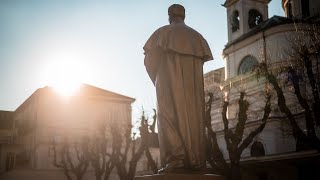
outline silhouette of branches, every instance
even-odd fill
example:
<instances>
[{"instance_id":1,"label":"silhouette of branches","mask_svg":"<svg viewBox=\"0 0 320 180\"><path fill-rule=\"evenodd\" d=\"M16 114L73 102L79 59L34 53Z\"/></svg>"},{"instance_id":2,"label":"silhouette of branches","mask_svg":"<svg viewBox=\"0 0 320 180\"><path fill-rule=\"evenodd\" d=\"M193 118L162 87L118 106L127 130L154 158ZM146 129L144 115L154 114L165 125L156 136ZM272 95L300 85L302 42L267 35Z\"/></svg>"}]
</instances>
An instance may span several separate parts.
<instances>
[{"instance_id":1,"label":"silhouette of branches","mask_svg":"<svg viewBox=\"0 0 320 180\"><path fill-rule=\"evenodd\" d=\"M227 110L229 105L229 101L224 101L222 109L222 119L224 127L223 131L224 133L224 138L228 152L229 156L230 163L228 164L224 158L222 153L217 142L217 137L215 132L213 132L211 125L211 116L210 116L213 94L209 92L209 99L206 105L206 110L205 123L207 130L207 160L213 169L224 175L229 179L241 179L240 162L241 155L244 149L249 146L257 135L262 132L267 122L267 120L271 111L270 104L271 95L268 92L266 95L266 102L264 108L264 114L260 124L257 128L250 132L248 136L244 137L245 124L246 124L248 118L247 115L249 104L245 97L245 93L240 91L240 98L238 102L239 108L238 120L236 125L233 129L229 127L229 120L227 117Z\"/></svg>"},{"instance_id":2,"label":"silhouette of branches","mask_svg":"<svg viewBox=\"0 0 320 180\"><path fill-rule=\"evenodd\" d=\"M52 143L53 159L53 164L57 167L63 169L63 171L68 180L72 180L74 176L76 180L82 180L83 177L89 165L88 152L88 143L87 139L82 139L81 142L71 142L66 139L66 140L57 146L57 144L54 140Z\"/></svg>"}]
</instances>

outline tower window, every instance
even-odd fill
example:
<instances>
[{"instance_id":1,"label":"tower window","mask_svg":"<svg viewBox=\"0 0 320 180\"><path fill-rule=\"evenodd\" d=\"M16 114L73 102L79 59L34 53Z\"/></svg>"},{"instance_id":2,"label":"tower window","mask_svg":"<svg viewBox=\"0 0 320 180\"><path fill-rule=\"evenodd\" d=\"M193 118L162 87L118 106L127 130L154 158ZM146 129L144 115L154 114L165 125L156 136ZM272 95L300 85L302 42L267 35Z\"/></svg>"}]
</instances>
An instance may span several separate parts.
<instances>
[{"instance_id":1,"label":"tower window","mask_svg":"<svg viewBox=\"0 0 320 180\"><path fill-rule=\"evenodd\" d=\"M240 20L239 13L237 10L233 12L231 18L231 24L232 32L235 32L239 30L240 29L239 26Z\"/></svg>"},{"instance_id":2,"label":"tower window","mask_svg":"<svg viewBox=\"0 0 320 180\"><path fill-rule=\"evenodd\" d=\"M302 10L302 15L303 17L307 17L310 16L309 4L309 0L301 0Z\"/></svg>"},{"instance_id":3,"label":"tower window","mask_svg":"<svg viewBox=\"0 0 320 180\"><path fill-rule=\"evenodd\" d=\"M283 2L284 6L286 17L292 18L293 16L292 8L292 4L291 0L286 0L284 4Z\"/></svg>"},{"instance_id":4,"label":"tower window","mask_svg":"<svg viewBox=\"0 0 320 180\"><path fill-rule=\"evenodd\" d=\"M253 28L263 22L263 18L262 14L258 11L254 9L251 9L249 12L249 16L248 23L250 28Z\"/></svg>"},{"instance_id":5,"label":"tower window","mask_svg":"<svg viewBox=\"0 0 320 180\"><path fill-rule=\"evenodd\" d=\"M249 55L244 58L240 64L238 72L238 74L244 74L250 72L255 69L258 65L259 63L254 56Z\"/></svg>"},{"instance_id":6,"label":"tower window","mask_svg":"<svg viewBox=\"0 0 320 180\"><path fill-rule=\"evenodd\" d=\"M293 17L292 12L292 5L290 2L288 5L288 17L291 18Z\"/></svg>"}]
</instances>

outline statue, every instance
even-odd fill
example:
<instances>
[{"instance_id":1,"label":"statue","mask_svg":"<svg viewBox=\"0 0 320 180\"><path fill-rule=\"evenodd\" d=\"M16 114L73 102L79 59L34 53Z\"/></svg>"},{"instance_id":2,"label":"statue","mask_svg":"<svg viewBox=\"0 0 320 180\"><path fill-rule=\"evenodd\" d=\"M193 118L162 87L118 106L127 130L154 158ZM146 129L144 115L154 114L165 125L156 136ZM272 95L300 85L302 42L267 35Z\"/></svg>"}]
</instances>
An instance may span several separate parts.
<instances>
[{"instance_id":1,"label":"statue","mask_svg":"<svg viewBox=\"0 0 320 180\"><path fill-rule=\"evenodd\" d=\"M185 15L185 11L184 7L178 4L173 4L168 8L169 20L170 25L163 26L153 33L144 46L145 56L144 64L149 75L156 88L158 108L158 125L160 149L161 163L162 168L158 173L167 173L187 169L198 169L204 167L205 163L205 145L204 122L204 95L203 72L203 62L213 59L210 49L205 39L196 31L188 26L184 23Z\"/></svg>"}]
</instances>

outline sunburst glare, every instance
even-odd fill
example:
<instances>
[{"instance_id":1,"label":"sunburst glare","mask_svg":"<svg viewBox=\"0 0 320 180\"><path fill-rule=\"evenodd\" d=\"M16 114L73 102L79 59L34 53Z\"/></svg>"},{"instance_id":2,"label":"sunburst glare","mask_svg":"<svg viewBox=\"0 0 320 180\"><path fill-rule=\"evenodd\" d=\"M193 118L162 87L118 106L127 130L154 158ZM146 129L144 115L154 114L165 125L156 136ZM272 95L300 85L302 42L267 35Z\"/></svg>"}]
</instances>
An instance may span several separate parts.
<instances>
[{"instance_id":1,"label":"sunburst glare","mask_svg":"<svg viewBox=\"0 0 320 180\"><path fill-rule=\"evenodd\" d=\"M79 62L77 62L74 60L70 59L69 60L67 55L66 57L60 57L60 60L51 62L46 72L47 76L47 84L52 87L60 94L66 96L71 96L75 94L79 89L81 84L83 71L84 70Z\"/></svg>"}]
</instances>

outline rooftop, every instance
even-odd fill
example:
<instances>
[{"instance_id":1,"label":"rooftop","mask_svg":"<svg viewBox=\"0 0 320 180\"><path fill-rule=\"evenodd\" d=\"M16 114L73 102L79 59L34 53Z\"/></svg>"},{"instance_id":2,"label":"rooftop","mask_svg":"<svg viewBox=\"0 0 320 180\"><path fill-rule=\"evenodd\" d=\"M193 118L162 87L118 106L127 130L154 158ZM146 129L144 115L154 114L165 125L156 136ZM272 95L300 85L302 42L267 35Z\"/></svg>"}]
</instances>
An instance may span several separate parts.
<instances>
[{"instance_id":1,"label":"rooftop","mask_svg":"<svg viewBox=\"0 0 320 180\"><path fill-rule=\"evenodd\" d=\"M115 101L124 101L129 103L133 103L136 99L123 95L110 91L87 84L82 84L80 87L78 93L73 97L86 97L98 99L107 99ZM45 94L54 93L54 88L47 86L46 87L40 88L35 91L25 102L16 109L16 111L19 111L23 109L31 102L39 98L41 94Z\"/></svg>"}]
</instances>

